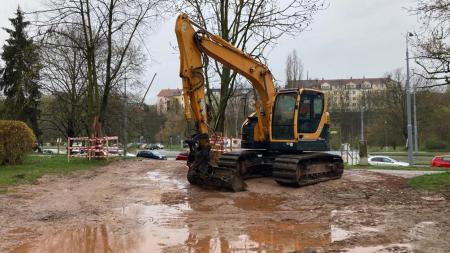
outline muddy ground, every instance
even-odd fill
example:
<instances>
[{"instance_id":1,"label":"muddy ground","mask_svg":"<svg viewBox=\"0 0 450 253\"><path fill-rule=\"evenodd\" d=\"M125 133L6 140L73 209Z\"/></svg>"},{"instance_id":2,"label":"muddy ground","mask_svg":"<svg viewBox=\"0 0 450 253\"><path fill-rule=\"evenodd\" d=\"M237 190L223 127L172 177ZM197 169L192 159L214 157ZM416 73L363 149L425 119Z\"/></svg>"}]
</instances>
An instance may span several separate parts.
<instances>
[{"instance_id":1,"label":"muddy ground","mask_svg":"<svg viewBox=\"0 0 450 253\"><path fill-rule=\"evenodd\" d=\"M26 185L8 188L9 193L0 195L0 252L74 252L187 252L191 253L260 252L450 252L450 195L417 191L407 186L405 178L364 171L346 171L342 179L296 189L279 186L269 178L260 178L247 181L249 186L247 192L233 193L205 190L189 185L185 179L186 169L183 162L173 161L147 161L120 161L95 170L79 172L63 176L46 176L36 185Z\"/></svg>"}]
</instances>

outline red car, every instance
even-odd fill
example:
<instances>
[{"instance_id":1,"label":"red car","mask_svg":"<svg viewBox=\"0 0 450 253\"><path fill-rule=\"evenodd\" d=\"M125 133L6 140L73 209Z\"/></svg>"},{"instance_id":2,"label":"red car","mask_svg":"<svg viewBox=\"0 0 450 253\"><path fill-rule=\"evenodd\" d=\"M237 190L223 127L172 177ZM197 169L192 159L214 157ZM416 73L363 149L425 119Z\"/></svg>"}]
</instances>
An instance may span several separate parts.
<instances>
[{"instance_id":1,"label":"red car","mask_svg":"<svg viewBox=\"0 0 450 253\"><path fill-rule=\"evenodd\" d=\"M187 160L189 155L189 153L187 152L181 152L183 153L179 153L176 157L176 160Z\"/></svg>"},{"instance_id":2,"label":"red car","mask_svg":"<svg viewBox=\"0 0 450 253\"><path fill-rule=\"evenodd\" d=\"M434 167L443 167L450 168L450 156L436 156L432 159L431 166Z\"/></svg>"}]
</instances>

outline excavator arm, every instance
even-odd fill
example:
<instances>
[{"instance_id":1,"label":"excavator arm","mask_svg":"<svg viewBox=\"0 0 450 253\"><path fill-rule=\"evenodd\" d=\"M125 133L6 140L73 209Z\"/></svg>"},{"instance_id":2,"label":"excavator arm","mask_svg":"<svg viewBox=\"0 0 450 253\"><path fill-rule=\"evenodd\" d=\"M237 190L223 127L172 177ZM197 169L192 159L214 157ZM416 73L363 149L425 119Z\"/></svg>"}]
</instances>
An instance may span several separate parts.
<instances>
[{"instance_id":1,"label":"excavator arm","mask_svg":"<svg viewBox=\"0 0 450 253\"><path fill-rule=\"evenodd\" d=\"M180 77L182 78L185 109L185 115L186 119L194 119L199 134L208 134L208 126L206 121L205 100L205 87L202 56L205 55L210 57L243 76L248 79L257 92L258 97L255 110L258 117L258 124L255 130L255 141L262 141L269 140L270 122L270 118L273 100L276 93L272 75L266 66L240 50L218 36L214 35L203 29L188 18L187 14L182 14L177 18L175 31L177 37L180 54Z\"/></svg>"},{"instance_id":2,"label":"excavator arm","mask_svg":"<svg viewBox=\"0 0 450 253\"><path fill-rule=\"evenodd\" d=\"M187 141L191 152L188 159L189 172L187 177L190 183L202 186L209 186L230 189L234 191L239 191L245 189L246 185L240 176L238 170L227 170L221 172L217 162L217 154L211 153L211 148L205 100L205 79L203 71L203 57L210 57L243 76L251 83L257 93L257 98L255 112L258 120L253 132L254 140L262 142L270 140L270 127L272 106L276 93L272 75L266 66L219 37L210 33L189 19L187 14L182 14L177 17L175 30L180 53L180 75L182 79L185 108L184 114L187 121L194 120L196 133Z\"/></svg>"}]
</instances>

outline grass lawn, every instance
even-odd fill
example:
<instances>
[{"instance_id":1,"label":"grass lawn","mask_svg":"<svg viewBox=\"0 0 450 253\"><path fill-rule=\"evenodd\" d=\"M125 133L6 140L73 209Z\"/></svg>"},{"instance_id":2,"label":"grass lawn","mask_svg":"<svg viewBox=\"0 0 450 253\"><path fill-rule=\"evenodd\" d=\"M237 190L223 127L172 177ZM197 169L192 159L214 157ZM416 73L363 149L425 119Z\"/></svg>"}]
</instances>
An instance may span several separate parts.
<instances>
[{"instance_id":1,"label":"grass lawn","mask_svg":"<svg viewBox=\"0 0 450 253\"><path fill-rule=\"evenodd\" d=\"M349 165L345 164L345 169L376 169L395 170L408 170L425 171L429 170L430 171L449 171L449 169L435 167L423 166L410 166L406 167L398 166L381 166L361 165Z\"/></svg>"},{"instance_id":2,"label":"grass lawn","mask_svg":"<svg viewBox=\"0 0 450 253\"><path fill-rule=\"evenodd\" d=\"M442 173L427 175L420 176L412 178L408 181L408 184L413 187L419 189L427 190L432 191L450 191L450 172L445 172L447 173Z\"/></svg>"},{"instance_id":3,"label":"grass lawn","mask_svg":"<svg viewBox=\"0 0 450 253\"><path fill-rule=\"evenodd\" d=\"M58 156L29 155L24 160L23 164L11 166L12 165L0 166L0 193L5 193L7 189L3 186L27 183L36 183L39 178L47 174L64 174L78 170L83 170L108 164L112 159L108 161L104 160L89 160L82 158L71 158L69 162L67 161L67 157L62 155Z\"/></svg>"}]
</instances>

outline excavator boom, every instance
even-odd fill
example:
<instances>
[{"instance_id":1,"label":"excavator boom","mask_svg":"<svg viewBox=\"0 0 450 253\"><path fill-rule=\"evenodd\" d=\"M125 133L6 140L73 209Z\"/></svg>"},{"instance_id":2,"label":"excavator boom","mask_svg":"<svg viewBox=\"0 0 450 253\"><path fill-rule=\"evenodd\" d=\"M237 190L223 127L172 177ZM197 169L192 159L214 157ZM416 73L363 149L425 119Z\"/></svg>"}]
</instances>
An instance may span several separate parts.
<instances>
[{"instance_id":1,"label":"excavator boom","mask_svg":"<svg viewBox=\"0 0 450 253\"><path fill-rule=\"evenodd\" d=\"M202 54L206 54L227 67L234 70L249 80L257 92L258 98L256 110L260 110L259 116L261 116L258 125L257 140L269 140L270 113L272 109L273 100L276 93L272 75L266 66L240 50L218 36L214 35L203 29L190 20L186 14L181 14L177 19L175 32L176 32L180 53L180 76L183 81L183 85L185 108L185 115L187 119L191 119L191 109L194 114L194 120L198 122L198 126L200 133L207 134L206 113L204 109L205 97L205 93ZM193 29L195 25L199 30Z\"/></svg>"}]
</instances>

